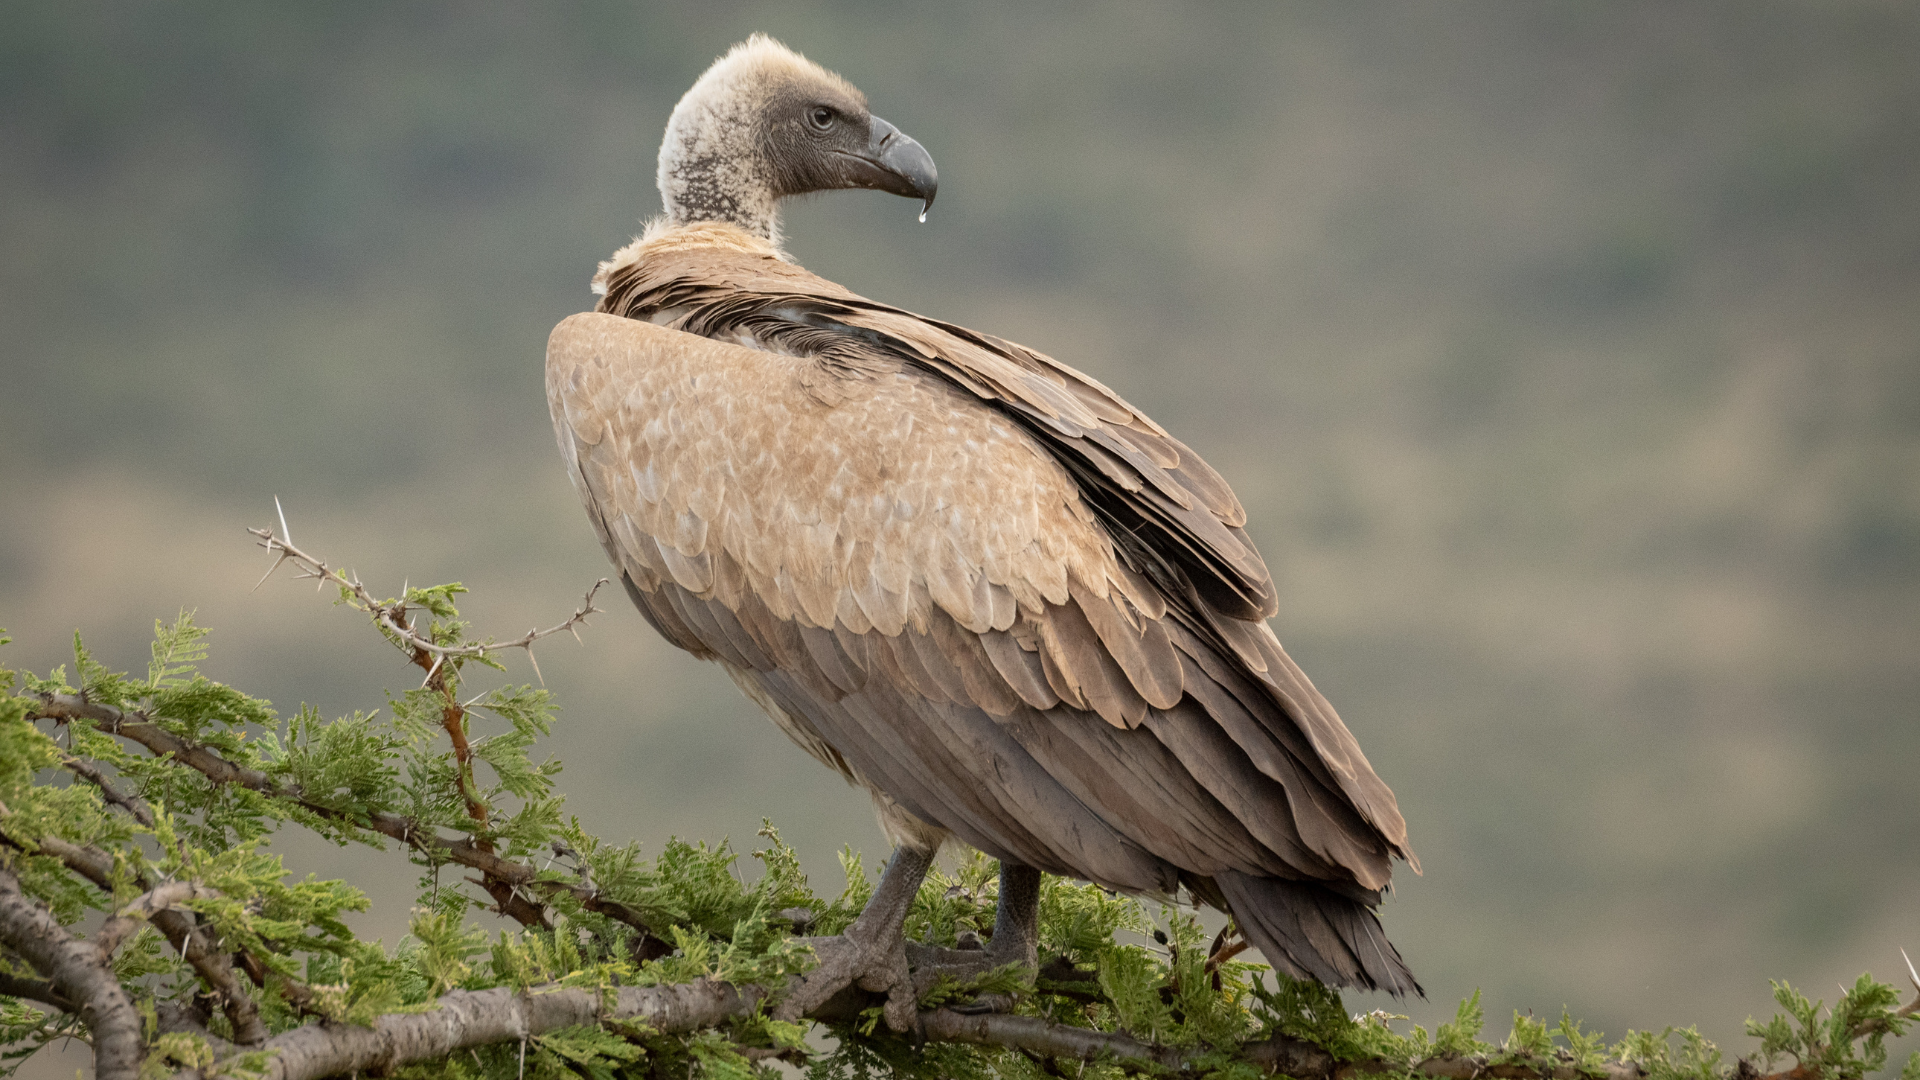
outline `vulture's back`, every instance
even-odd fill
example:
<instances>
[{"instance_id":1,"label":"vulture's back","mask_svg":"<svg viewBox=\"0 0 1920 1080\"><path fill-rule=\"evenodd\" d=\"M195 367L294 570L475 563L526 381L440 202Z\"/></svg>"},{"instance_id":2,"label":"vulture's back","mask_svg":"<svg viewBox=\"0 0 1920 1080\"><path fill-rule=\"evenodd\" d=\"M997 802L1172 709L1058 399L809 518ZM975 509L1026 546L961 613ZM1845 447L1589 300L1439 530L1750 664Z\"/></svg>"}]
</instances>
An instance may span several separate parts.
<instances>
[{"instance_id":1,"label":"vulture's back","mask_svg":"<svg viewBox=\"0 0 1920 1080\"><path fill-rule=\"evenodd\" d=\"M869 302L779 260L771 248L724 226L700 225L635 245L603 270L607 310L565 320L550 340L546 384L562 452L596 529L640 610L675 645L719 662L808 751L871 790L895 839L928 847L949 831L993 856L1130 891L1169 894L1181 886L1229 911L1276 966L1334 984L1418 990L1371 914L1395 857L1412 858L1395 802L1339 719L1266 628L1273 590L1230 489L1191 451L1093 380L1021 347Z\"/></svg>"}]
</instances>

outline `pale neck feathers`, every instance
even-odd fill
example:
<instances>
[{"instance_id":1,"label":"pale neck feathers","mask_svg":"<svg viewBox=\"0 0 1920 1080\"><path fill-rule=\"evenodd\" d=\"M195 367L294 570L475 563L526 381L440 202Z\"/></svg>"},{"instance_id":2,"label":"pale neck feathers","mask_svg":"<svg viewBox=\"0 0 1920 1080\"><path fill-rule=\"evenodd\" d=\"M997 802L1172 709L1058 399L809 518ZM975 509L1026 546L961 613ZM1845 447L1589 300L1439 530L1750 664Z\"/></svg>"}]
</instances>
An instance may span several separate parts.
<instances>
[{"instance_id":1,"label":"pale neck feathers","mask_svg":"<svg viewBox=\"0 0 1920 1080\"><path fill-rule=\"evenodd\" d=\"M729 221L778 247L779 227L773 169L762 152L765 109L771 97L787 86L824 82L864 103L864 96L844 80L765 35L757 33L717 60L679 101L670 118L659 154L657 177L669 226L701 221Z\"/></svg>"},{"instance_id":2,"label":"pale neck feathers","mask_svg":"<svg viewBox=\"0 0 1920 1080\"><path fill-rule=\"evenodd\" d=\"M722 221L700 221L678 226L664 216L648 221L641 235L600 263L592 281L592 290L595 295L605 296L611 276L619 270L652 255L702 248L773 257L786 262L793 261L775 243L749 232L737 225Z\"/></svg>"}]
</instances>

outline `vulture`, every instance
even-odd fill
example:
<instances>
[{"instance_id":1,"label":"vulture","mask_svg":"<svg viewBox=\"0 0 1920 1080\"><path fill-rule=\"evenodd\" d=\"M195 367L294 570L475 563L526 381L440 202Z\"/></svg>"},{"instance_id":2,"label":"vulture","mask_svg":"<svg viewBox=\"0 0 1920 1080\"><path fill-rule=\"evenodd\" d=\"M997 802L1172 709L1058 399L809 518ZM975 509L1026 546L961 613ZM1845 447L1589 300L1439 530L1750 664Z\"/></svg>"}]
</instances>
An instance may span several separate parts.
<instances>
[{"instance_id":1,"label":"vulture","mask_svg":"<svg viewBox=\"0 0 1920 1080\"><path fill-rule=\"evenodd\" d=\"M569 476L630 598L660 636L716 664L806 752L870 793L894 852L868 906L842 936L810 939L821 962L786 996L782 1016L801 1016L851 985L887 994L886 1020L903 1030L929 974L1035 961L1040 874L1064 875L1140 896L1188 896L1229 914L1249 944L1289 975L1400 995L1421 990L1374 916L1396 857L1418 868L1394 795L1265 622L1278 611L1275 584L1246 531L1246 511L1220 475L1157 423L1090 376L1023 345L868 299L800 268L780 245L779 200L828 189L879 189L932 204L938 176L927 150L871 111L855 86L759 34L717 59L673 109L657 162L665 213L597 270L595 311L567 317L551 334L544 373L551 415ZM938 849L953 837L1000 861L1000 883L993 936L982 950L933 950L905 940L902 921Z\"/></svg>"}]
</instances>

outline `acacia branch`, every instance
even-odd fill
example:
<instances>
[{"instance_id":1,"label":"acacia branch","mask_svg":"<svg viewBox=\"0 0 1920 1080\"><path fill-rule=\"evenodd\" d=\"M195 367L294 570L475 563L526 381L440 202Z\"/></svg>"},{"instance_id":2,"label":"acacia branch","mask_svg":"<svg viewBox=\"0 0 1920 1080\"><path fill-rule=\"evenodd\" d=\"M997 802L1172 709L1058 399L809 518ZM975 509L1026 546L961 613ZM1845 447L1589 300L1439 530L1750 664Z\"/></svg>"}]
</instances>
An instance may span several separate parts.
<instances>
[{"instance_id":1,"label":"acacia branch","mask_svg":"<svg viewBox=\"0 0 1920 1080\"><path fill-rule=\"evenodd\" d=\"M533 1038L570 1026L627 1022L657 1034L680 1034L717 1026L753 1014L765 991L704 980L662 987L623 987L608 992L547 986L520 993L507 988L447 993L427 1012L378 1016L370 1026L310 1024L271 1039L261 1049L275 1053L261 1080L309 1080L356 1071L378 1073L472 1048ZM1052 1023L1041 1018L1000 1014L964 1015L945 1008L920 1013L920 1033L926 1040L1015 1049L1053 1061L1106 1061L1136 1070L1180 1074L1196 1070L1207 1049L1157 1046L1118 1032L1104 1032ZM1337 1063L1325 1050L1301 1040L1282 1037L1244 1045L1233 1057L1263 1069L1303 1080L1349 1080L1371 1074L1398 1071L1398 1066L1382 1062ZM1489 1064L1484 1057L1434 1058L1416 1068L1435 1080L1471 1080L1487 1076L1507 1080L1584 1080L1588 1075L1569 1065L1538 1068L1514 1064ZM1605 1080L1640 1080L1646 1074L1632 1063L1613 1062L1602 1067ZM849 1020L847 1004L835 1001L829 1019ZM173 1080L196 1080L198 1074L183 1070Z\"/></svg>"},{"instance_id":2,"label":"acacia branch","mask_svg":"<svg viewBox=\"0 0 1920 1080\"><path fill-rule=\"evenodd\" d=\"M235 955L256 986L265 987L265 965L245 949L232 956L214 947L209 932L191 912L170 911L171 903L159 905L146 917L195 970L216 999L220 1001L236 1036L244 1043L256 1043L265 1039L268 1033L258 1014L258 1007L232 973ZM63 758L63 767L97 787L106 802L119 807L145 827L152 829L156 820L151 808L139 797L120 792L105 774L88 760L68 755ZM64 851L55 856L110 894L112 858L97 849L82 849L51 837ZM305 1012L313 994L301 982L283 979L282 993L298 1009ZM118 949L119 942L106 944L105 932L114 925L110 921L96 940L108 954ZM139 881L152 892L152 878L142 873ZM42 840L43 849L51 841Z\"/></svg>"},{"instance_id":3,"label":"acacia branch","mask_svg":"<svg viewBox=\"0 0 1920 1080\"><path fill-rule=\"evenodd\" d=\"M309 801L295 785L283 785L264 772L235 764L211 750L176 735L144 713L86 701L81 695L40 695L28 716L33 719L88 719L99 725L100 729L139 744L158 757L168 757L199 772L214 783L233 784L295 805L314 815L339 824L375 832L407 845L433 861L462 865L515 888L568 893L586 909L637 929L644 935L641 946L657 942L641 913L629 906L601 895L598 889L553 879L540 879L534 867L502 858L467 839L449 840L408 817L384 812L350 812ZM111 858L102 874L110 872Z\"/></svg>"},{"instance_id":4,"label":"acacia branch","mask_svg":"<svg viewBox=\"0 0 1920 1080\"><path fill-rule=\"evenodd\" d=\"M603 612L592 603L598 591L610 579L600 578L586 593L581 606L566 620L549 628L530 630L519 638L504 642L485 642L462 646L443 646L415 631L408 617L409 607L403 602L388 604L376 599L353 574L332 568L324 561L303 551L291 543L283 514L281 534L276 534L270 529L249 529L261 546L278 557L267 577L284 562L293 562L300 572L296 576L335 584L349 591L352 606L370 614L381 627L405 648L425 653L440 659L485 657L488 653L517 648L526 650L531 660L533 642L564 631L577 634L577 627L584 624L590 615Z\"/></svg>"},{"instance_id":5,"label":"acacia branch","mask_svg":"<svg viewBox=\"0 0 1920 1080\"><path fill-rule=\"evenodd\" d=\"M48 981L22 977L0 971L0 996L8 996L40 1002L62 1012L78 1013L80 1006L58 990Z\"/></svg>"},{"instance_id":6,"label":"acacia branch","mask_svg":"<svg viewBox=\"0 0 1920 1080\"><path fill-rule=\"evenodd\" d=\"M600 1014L597 995L582 990L546 988L522 996L505 989L447 994L433 1013L380 1016L371 1027L308 1025L249 1048L279 1051L266 1080L306 1080L356 1070L371 1071L439 1057L456 1050L537 1035L573 1024L639 1019L661 1034L692 1031L752 1013L763 990L703 982L675 987L618 989L614 1010ZM299 790L175 735L143 713L87 702L74 695L45 695L33 714L38 718L94 720L103 729L196 770L214 782L235 784L294 804L328 820L381 833L431 857L463 865L509 885L573 894L585 907L649 933L639 913L584 886L537 878L533 867L503 859L468 840L448 840L404 817L385 813L351 813L307 801ZM922 1031L929 1040L1019 1049L1050 1060L1109 1060L1138 1069L1183 1072L1193 1067L1204 1051L1148 1044L1123 1033L1098 1031L1014 1015L965 1015L941 1008L921 1015ZM1387 1062L1339 1063L1314 1044L1282 1037L1248 1044L1235 1055L1262 1068L1304 1080L1342 1080L1400 1068ZM1431 1059L1417 1068L1436 1080L1573 1080L1584 1075L1566 1063L1541 1068L1468 1057ZM1629 1063L1608 1063L1606 1080L1640 1080L1641 1070ZM832 1012L813 1019L847 1021L845 1005ZM104 877L112 860L98 852L107 865L95 869Z\"/></svg>"},{"instance_id":7,"label":"acacia branch","mask_svg":"<svg viewBox=\"0 0 1920 1080\"><path fill-rule=\"evenodd\" d=\"M78 1011L91 1033L97 1080L134 1080L138 1075L143 1049L141 1018L97 947L69 935L50 911L25 894L11 869L0 868L0 940L44 977L54 993L79 1006Z\"/></svg>"},{"instance_id":8,"label":"acacia branch","mask_svg":"<svg viewBox=\"0 0 1920 1080\"><path fill-rule=\"evenodd\" d=\"M310 1080L355 1072L380 1073L411 1063L439 1058L464 1049L531 1038L572 1026L623 1020L662 1034L690 1032L751 1014L758 1002L759 992L701 979L693 983L659 987L627 987L607 992L544 985L521 993L505 987L481 991L453 991L437 999L431 1012L381 1015L368 1026L311 1024L269 1039L263 1048L273 1053L259 1080ZM173 1080L199 1080L200 1072L183 1069ZM225 1061L207 1075L219 1075Z\"/></svg>"},{"instance_id":9,"label":"acacia branch","mask_svg":"<svg viewBox=\"0 0 1920 1080\"><path fill-rule=\"evenodd\" d=\"M1916 968L1910 957L1902 947L1901 954L1908 969L1910 981L1916 992L1914 999L1894 1012L1893 1016L1897 1019L1908 1019L1920 1013L1920 970ZM1876 1033L1888 1031L1891 1027L1886 1021L1876 1019L1863 1022L1855 1027L1850 1034L1856 1040Z\"/></svg>"},{"instance_id":10,"label":"acacia branch","mask_svg":"<svg viewBox=\"0 0 1920 1080\"><path fill-rule=\"evenodd\" d=\"M121 808L143 826L150 829L155 826L155 817L143 800L119 791L101 770L85 759L68 755L63 757L62 766L96 787L106 802Z\"/></svg>"},{"instance_id":11,"label":"acacia branch","mask_svg":"<svg viewBox=\"0 0 1920 1080\"><path fill-rule=\"evenodd\" d=\"M473 771L473 754L465 734L466 707L459 702L446 663L468 658L483 659L490 653L518 647L525 650L537 676L544 682L531 646L540 639L566 630L578 638L577 629L590 615L602 611L593 605L596 594L609 580L601 577L585 594L582 604L564 621L546 629L534 629L508 642L485 642L456 646L443 645L416 630L406 600L381 602L350 572L339 570L292 544L284 511L280 512L280 533L267 529L248 529L276 559L262 583L284 562L293 562L299 576L342 587L350 605L370 615L386 636L426 673L422 687L433 690L443 698L442 725L452 744L455 763L455 784L470 819L476 823L479 836L470 843L482 856L494 855L488 803L477 794ZM522 895L516 882L495 876L482 868L483 879L476 883L493 899L498 910L528 927L551 928L545 907Z\"/></svg>"},{"instance_id":12,"label":"acacia branch","mask_svg":"<svg viewBox=\"0 0 1920 1080\"><path fill-rule=\"evenodd\" d=\"M207 929L189 912L166 906L152 913L150 922L193 969L220 1002L239 1042L256 1043L266 1039L268 1031L259 1017L257 1004L244 990L234 973L232 956L217 947ZM94 846L74 844L57 837L45 836L33 841L40 852L56 859L109 895L115 891L115 857ZM152 888L153 882L144 874L135 876L143 888ZM297 1002L302 999L296 994L288 995Z\"/></svg>"},{"instance_id":13,"label":"acacia branch","mask_svg":"<svg viewBox=\"0 0 1920 1080\"><path fill-rule=\"evenodd\" d=\"M103 925L93 939L103 958L109 961L122 943L144 924L188 901L218 896L217 892L196 882L179 881L165 884L149 891L123 907Z\"/></svg>"}]
</instances>

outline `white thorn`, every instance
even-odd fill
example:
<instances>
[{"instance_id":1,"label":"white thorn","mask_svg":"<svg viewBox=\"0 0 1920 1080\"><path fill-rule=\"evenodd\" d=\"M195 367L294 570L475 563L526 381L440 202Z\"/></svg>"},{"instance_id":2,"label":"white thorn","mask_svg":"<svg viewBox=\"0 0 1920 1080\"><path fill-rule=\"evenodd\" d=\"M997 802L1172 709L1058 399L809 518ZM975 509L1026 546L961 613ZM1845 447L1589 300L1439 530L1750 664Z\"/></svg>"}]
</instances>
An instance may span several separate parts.
<instances>
[{"instance_id":1,"label":"white thorn","mask_svg":"<svg viewBox=\"0 0 1920 1080\"><path fill-rule=\"evenodd\" d=\"M1914 963L1903 947L1900 951L1909 971L1910 981L1917 991L1920 991L1920 971L1916 971Z\"/></svg>"},{"instance_id":2,"label":"white thorn","mask_svg":"<svg viewBox=\"0 0 1920 1080\"><path fill-rule=\"evenodd\" d=\"M290 527L289 529L284 513L284 510L277 495L275 494L274 499L281 526L281 535L284 542L291 545Z\"/></svg>"},{"instance_id":3,"label":"white thorn","mask_svg":"<svg viewBox=\"0 0 1920 1080\"><path fill-rule=\"evenodd\" d=\"M529 645L526 650L529 659L535 671L538 680L544 689L544 679L532 649Z\"/></svg>"},{"instance_id":4,"label":"white thorn","mask_svg":"<svg viewBox=\"0 0 1920 1080\"><path fill-rule=\"evenodd\" d=\"M287 560L288 557L283 551L269 569L250 591L257 592L258 588L265 583L278 568Z\"/></svg>"}]
</instances>

